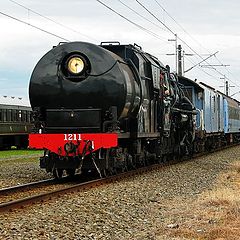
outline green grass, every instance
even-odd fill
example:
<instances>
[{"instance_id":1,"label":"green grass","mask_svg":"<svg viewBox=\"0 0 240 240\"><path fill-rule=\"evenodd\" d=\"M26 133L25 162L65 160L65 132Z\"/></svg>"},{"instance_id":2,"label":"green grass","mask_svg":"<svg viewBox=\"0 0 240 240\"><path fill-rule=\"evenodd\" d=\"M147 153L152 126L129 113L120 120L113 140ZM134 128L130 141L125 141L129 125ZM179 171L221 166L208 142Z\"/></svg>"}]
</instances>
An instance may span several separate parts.
<instances>
[{"instance_id":1,"label":"green grass","mask_svg":"<svg viewBox=\"0 0 240 240\"><path fill-rule=\"evenodd\" d=\"M43 150L8 150L4 151L0 151L0 159L11 158L18 157L22 157L32 155L39 155L43 154Z\"/></svg>"}]
</instances>

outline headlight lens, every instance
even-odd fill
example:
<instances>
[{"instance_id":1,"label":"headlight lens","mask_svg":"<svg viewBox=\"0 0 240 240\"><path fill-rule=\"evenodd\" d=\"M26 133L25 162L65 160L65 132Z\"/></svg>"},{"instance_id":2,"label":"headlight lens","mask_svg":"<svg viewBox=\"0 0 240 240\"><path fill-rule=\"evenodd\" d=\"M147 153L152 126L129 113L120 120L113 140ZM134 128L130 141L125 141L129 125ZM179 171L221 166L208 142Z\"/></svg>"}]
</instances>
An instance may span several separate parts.
<instances>
[{"instance_id":1,"label":"headlight lens","mask_svg":"<svg viewBox=\"0 0 240 240\"><path fill-rule=\"evenodd\" d=\"M85 66L84 61L79 57L73 57L71 58L70 58L67 64L67 68L70 73L73 74L80 74L83 70Z\"/></svg>"}]
</instances>

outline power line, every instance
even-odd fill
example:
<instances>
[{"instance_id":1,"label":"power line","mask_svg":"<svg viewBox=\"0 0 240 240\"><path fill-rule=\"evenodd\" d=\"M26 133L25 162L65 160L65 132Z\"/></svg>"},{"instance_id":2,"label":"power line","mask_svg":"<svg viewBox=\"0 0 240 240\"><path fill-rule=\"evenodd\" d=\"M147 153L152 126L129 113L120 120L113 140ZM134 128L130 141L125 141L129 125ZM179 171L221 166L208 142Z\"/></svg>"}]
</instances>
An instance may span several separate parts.
<instances>
[{"instance_id":1,"label":"power line","mask_svg":"<svg viewBox=\"0 0 240 240\"><path fill-rule=\"evenodd\" d=\"M175 35L175 34L171 28L169 27L164 23L157 17L147 8L140 2L137 0L135 1L151 15L167 29L173 34ZM182 41L187 47L199 57L203 60L205 59L191 47L188 43L178 36L178 39ZM225 75L219 71L216 68L215 70L212 66L212 69L219 73L222 77L223 76ZM204 61L208 64L209 64L206 60Z\"/></svg>"},{"instance_id":2,"label":"power line","mask_svg":"<svg viewBox=\"0 0 240 240\"><path fill-rule=\"evenodd\" d=\"M115 10L110 7L106 4L99 0L95 0L113 12L126 20L136 26L148 33L156 37L156 34L154 34L149 30L145 28L140 25L135 23L126 17L122 15ZM137 0L135 1L141 6L158 21L167 29L173 34L175 35L175 33L164 23L158 18L150 11L141 3ZM187 47L193 51L191 52L193 52L203 60L204 60L201 55L196 52L192 47L187 44L184 40L179 37L177 38L182 41ZM223 74L217 70L213 68L213 70L216 70L220 75L224 76L224 74ZM207 72L200 68L201 70L202 71L206 73ZM208 63L207 61L204 62Z\"/></svg>"},{"instance_id":3,"label":"power line","mask_svg":"<svg viewBox=\"0 0 240 240\"><path fill-rule=\"evenodd\" d=\"M226 66L225 67L225 68L230 75L232 75L232 77L233 77L236 82L234 82L230 79L228 77L227 79L232 82L232 83L238 87L240 87L240 85L236 83L237 82L238 82L235 78L235 76L230 72ZM222 63L215 55L215 57L220 64L222 64ZM226 77L225 76L225 78L226 78Z\"/></svg>"},{"instance_id":4,"label":"power line","mask_svg":"<svg viewBox=\"0 0 240 240\"><path fill-rule=\"evenodd\" d=\"M206 71L201 68L201 67L198 66L196 67L207 75L211 77L215 80L216 80L216 77L212 75ZM190 63L194 65L197 63L193 61L186 57L186 60L190 62L192 62Z\"/></svg>"},{"instance_id":5,"label":"power line","mask_svg":"<svg viewBox=\"0 0 240 240\"><path fill-rule=\"evenodd\" d=\"M116 14L138 27L139 27L143 30L151 34L152 36L152 32L149 30L135 23L122 15L108 6L104 3L98 0L97 1L112 11ZM135 1L150 14L159 22L169 31L173 34L175 35L174 31L169 27L162 21L157 17L140 2L137 0ZM201 59L205 62L210 65L202 56L198 53L184 40L178 36L178 39L181 41L193 52ZM197 41L193 38L192 38L190 34L186 32L186 30L179 24L177 22L159 3L157 0L155 0L158 4L176 24L182 28L184 32L188 34L194 41ZM215 71L222 76L226 76L224 74L213 67L210 68ZM131 10L134 10L128 6L122 2L123 1L117 0L120 2L124 5ZM201 68L199 68L201 71L213 77L211 74L209 74ZM229 80L232 82L231 80L227 78ZM134 12L136 13L135 9ZM147 21L149 21L148 18ZM142 14L141 16L143 17ZM221 61L220 63L222 64Z\"/></svg>"},{"instance_id":6,"label":"power line","mask_svg":"<svg viewBox=\"0 0 240 240\"><path fill-rule=\"evenodd\" d=\"M65 41L69 42L71 40L69 40L58 35L48 31L36 26L26 22L17 18L7 14L0 11L0 14L7 17L19 22L20 22L29 26L36 29L48 34L58 38Z\"/></svg>"},{"instance_id":7,"label":"power line","mask_svg":"<svg viewBox=\"0 0 240 240\"><path fill-rule=\"evenodd\" d=\"M188 36L202 47L205 48L194 38L180 25L167 11L158 1L159 0L155 0L155 1L160 8L175 22ZM206 48L205 51L206 49L209 53L210 54L211 54Z\"/></svg>"},{"instance_id":8,"label":"power line","mask_svg":"<svg viewBox=\"0 0 240 240\"><path fill-rule=\"evenodd\" d=\"M156 0L155 1L160 8L177 24L189 37L201 47L206 50L209 54L211 54L209 50L200 43L193 37L178 23L168 12L159 2L160 1ZM218 62L222 65L224 65L218 58L215 54L214 56ZM227 66L224 66L228 73L234 77L235 78L232 73L228 70ZM227 79L230 80L234 85L235 83L235 85L240 87L240 86L232 81L233 80Z\"/></svg>"},{"instance_id":9,"label":"power line","mask_svg":"<svg viewBox=\"0 0 240 240\"><path fill-rule=\"evenodd\" d=\"M149 10L140 2L137 0L135 1L143 8L151 15L158 21L168 30L173 34L175 35L175 33L164 23L158 18Z\"/></svg>"},{"instance_id":10,"label":"power line","mask_svg":"<svg viewBox=\"0 0 240 240\"><path fill-rule=\"evenodd\" d=\"M47 17L42 14L40 14L40 13L25 6L21 4L16 1L12 0L8 0L11 2L31 12L43 18L47 19L47 20L52 22L64 28L81 35L87 38L91 39L95 41L99 41L85 34L81 33L80 32L75 30L75 29L69 27L51 18Z\"/></svg>"},{"instance_id":11,"label":"power line","mask_svg":"<svg viewBox=\"0 0 240 240\"><path fill-rule=\"evenodd\" d=\"M196 64L187 70L184 71L184 73L188 72L189 71L198 65L200 66L201 63L204 62L211 57L217 54L218 52L218 51L210 55L206 58L205 58L200 62ZM212 66L212 65L211 64L211 66Z\"/></svg>"},{"instance_id":12,"label":"power line","mask_svg":"<svg viewBox=\"0 0 240 240\"><path fill-rule=\"evenodd\" d=\"M147 18L139 13L140 12L135 11L134 9L130 7L125 3L120 0L116 0L118 1L123 5L129 9L137 15L141 17L143 19L157 27L162 30L167 31L165 29L161 27L157 24Z\"/></svg>"},{"instance_id":13,"label":"power line","mask_svg":"<svg viewBox=\"0 0 240 240\"><path fill-rule=\"evenodd\" d=\"M118 12L112 8L108 6L108 5L103 2L99 0L95 0L113 12L119 16L132 24L137 27L151 35L157 38L162 41L166 41L158 35L144 27L132 21Z\"/></svg>"}]
</instances>

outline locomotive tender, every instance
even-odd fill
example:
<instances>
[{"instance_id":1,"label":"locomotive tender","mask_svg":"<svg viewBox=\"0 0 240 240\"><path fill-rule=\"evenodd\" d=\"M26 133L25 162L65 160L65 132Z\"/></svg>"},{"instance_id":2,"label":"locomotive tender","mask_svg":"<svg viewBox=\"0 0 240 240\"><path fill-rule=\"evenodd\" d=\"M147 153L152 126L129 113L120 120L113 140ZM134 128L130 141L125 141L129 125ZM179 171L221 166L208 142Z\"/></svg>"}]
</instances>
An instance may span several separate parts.
<instances>
[{"instance_id":1,"label":"locomotive tender","mask_svg":"<svg viewBox=\"0 0 240 240\"><path fill-rule=\"evenodd\" d=\"M169 156L176 156L189 155L197 151L203 151L205 146L212 138L207 137L203 119L204 93L203 88L191 80L187 81L192 92L192 99L187 98L183 91L184 86L178 82L178 77L170 73L169 67L164 65L155 57L145 52L137 45L121 45L117 42L103 43L99 46L84 42L72 42L59 44L47 53L37 64L32 74L29 89L29 95L35 121L35 132L29 135L30 147L37 148L45 148L44 156L40 158L40 166L53 173L56 178L61 177L65 169L68 175L74 175L76 171L82 171L96 170L101 176L115 173L154 162L166 161ZM194 96L203 100L195 107Z\"/></svg>"}]
</instances>

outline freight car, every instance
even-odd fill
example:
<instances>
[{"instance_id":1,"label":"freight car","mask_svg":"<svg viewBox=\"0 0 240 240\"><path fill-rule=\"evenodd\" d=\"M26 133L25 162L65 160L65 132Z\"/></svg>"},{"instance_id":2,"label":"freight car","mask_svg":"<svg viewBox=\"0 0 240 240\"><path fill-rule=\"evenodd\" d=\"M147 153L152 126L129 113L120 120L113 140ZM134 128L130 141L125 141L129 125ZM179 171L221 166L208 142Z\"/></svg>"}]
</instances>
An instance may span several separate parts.
<instances>
[{"instance_id":1,"label":"freight car","mask_svg":"<svg viewBox=\"0 0 240 240\"><path fill-rule=\"evenodd\" d=\"M31 131L32 127L31 118L31 109L30 104L21 98L2 96L0 98L0 149L8 149L14 146L18 148L27 148L28 144L28 135Z\"/></svg>"},{"instance_id":2,"label":"freight car","mask_svg":"<svg viewBox=\"0 0 240 240\"><path fill-rule=\"evenodd\" d=\"M204 96L213 97L207 95L208 88L198 84L189 85L195 90L190 100L184 92L187 88L187 84L179 83L178 77L170 73L169 67L164 65L155 57L145 52L137 45L121 45L117 42L111 43L103 43L99 46L90 43L80 42L72 42L58 45L41 58L32 74L29 87L29 95L35 121L34 133L29 136L30 146L34 148L45 148L44 156L40 158L40 166L53 173L56 178L61 177L65 169L68 175L74 175L76 170L83 172L96 170L101 176L123 171L155 162L165 161L170 157L180 157L184 155L190 155L197 151L204 151L210 144L213 135L209 133L207 118L204 112L207 106L208 100L203 101ZM217 126L216 131L216 137L221 135ZM199 102L194 103L193 98L198 98ZM229 101L225 99L225 107Z\"/></svg>"}]
</instances>

